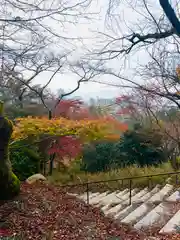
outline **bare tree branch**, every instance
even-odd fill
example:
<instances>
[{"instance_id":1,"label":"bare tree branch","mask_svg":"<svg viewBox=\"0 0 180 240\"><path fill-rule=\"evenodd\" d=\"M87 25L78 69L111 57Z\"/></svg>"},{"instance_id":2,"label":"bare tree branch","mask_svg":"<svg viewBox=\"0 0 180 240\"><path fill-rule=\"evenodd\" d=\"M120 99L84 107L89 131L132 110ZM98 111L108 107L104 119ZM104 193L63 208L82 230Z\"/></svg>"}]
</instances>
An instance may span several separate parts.
<instances>
[{"instance_id":1,"label":"bare tree branch","mask_svg":"<svg viewBox=\"0 0 180 240\"><path fill-rule=\"evenodd\" d=\"M80 77L80 78L77 82L77 86L72 90L70 92L61 94L60 98L57 101L54 107L54 111L58 105L63 98L72 94L77 91L80 87L81 83L86 82L87 82L100 73L95 73L95 71L87 70L89 69L85 70L87 69L83 66L84 65L79 63L79 64L74 65L76 66L71 65L72 71ZM83 72L83 74L81 75L79 70L81 69ZM77 67L77 71L76 69Z\"/></svg>"},{"instance_id":2,"label":"bare tree branch","mask_svg":"<svg viewBox=\"0 0 180 240\"><path fill-rule=\"evenodd\" d=\"M0 63L2 67L0 71L6 79L0 79L0 84L3 85L5 80L7 88L9 83L7 78L11 76L21 87L19 90L19 100L22 100L27 90L33 91L32 81L43 72L52 72L52 76L47 83L41 88L41 92L38 92L41 96L54 77L67 63L68 66L68 61L59 63L59 60L64 56L68 57L76 48L76 44L77 42L81 43L83 38L78 36L78 34L74 35L65 32L69 26L74 25L83 20L87 21L96 13L88 12L88 8L90 7L92 0L82 0L68 1L64 0L60 1L39 0L35 1L31 0L27 2L22 0L3 0L1 4L0 15L1 13L0 22L2 23L0 29ZM37 95L37 91L35 87L34 91ZM5 74L3 70L7 71Z\"/></svg>"},{"instance_id":3,"label":"bare tree branch","mask_svg":"<svg viewBox=\"0 0 180 240\"><path fill-rule=\"evenodd\" d=\"M150 33L143 35L142 35L138 33L133 33L130 35L125 36L121 38L113 39L113 41L110 41L103 49L95 53L101 56L104 55L108 55L108 57L103 57L103 60L108 60L116 58L121 54L128 54L134 49L136 45L143 43L146 45L154 44L156 42L162 39L164 39L170 37L175 34L176 34L176 30L174 28L168 29L170 30L160 32ZM107 49L106 51L107 46L109 48L111 48L111 44L113 44L117 42L123 41L123 40L127 41L129 44L128 46L121 49Z\"/></svg>"}]
</instances>

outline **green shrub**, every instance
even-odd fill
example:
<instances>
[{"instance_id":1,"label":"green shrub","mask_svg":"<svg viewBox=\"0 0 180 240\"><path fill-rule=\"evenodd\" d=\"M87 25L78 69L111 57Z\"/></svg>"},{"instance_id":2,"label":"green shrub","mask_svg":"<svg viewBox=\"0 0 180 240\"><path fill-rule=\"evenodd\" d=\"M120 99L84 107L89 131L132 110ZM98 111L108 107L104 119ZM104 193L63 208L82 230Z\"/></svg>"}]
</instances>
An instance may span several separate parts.
<instances>
[{"instance_id":1,"label":"green shrub","mask_svg":"<svg viewBox=\"0 0 180 240\"><path fill-rule=\"evenodd\" d=\"M115 155L114 148L114 143L110 142L105 142L103 143L98 143L93 146L86 146L83 151L83 155L82 160L81 170L89 172L95 172L106 171L111 168L112 163L113 165L114 153Z\"/></svg>"},{"instance_id":2,"label":"green shrub","mask_svg":"<svg viewBox=\"0 0 180 240\"><path fill-rule=\"evenodd\" d=\"M98 143L91 145L85 147L83 153L81 170L93 173L102 171L106 171L111 169L124 168L135 164L139 167L148 166L156 166L162 163L167 160L167 156L163 149L163 144L162 139L162 135L152 129L147 128L143 128L140 126L136 126L135 130L129 130L125 132L118 142L108 142Z\"/></svg>"},{"instance_id":3,"label":"green shrub","mask_svg":"<svg viewBox=\"0 0 180 240\"><path fill-rule=\"evenodd\" d=\"M22 141L21 141L11 146L13 147L10 148L10 158L12 165L13 172L17 175L20 180L24 180L30 176L38 172L39 172L39 166L40 158L39 154L34 146L26 146L26 144Z\"/></svg>"},{"instance_id":4,"label":"green shrub","mask_svg":"<svg viewBox=\"0 0 180 240\"><path fill-rule=\"evenodd\" d=\"M141 167L151 165L156 166L162 163L167 160L164 152L162 147L163 145L161 137L158 133L154 132L150 129L139 128L139 129L129 131L125 132L124 136L122 136L121 140L117 143L115 147L116 149L116 160L117 164L121 167L129 166L130 165L135 164ZM119 164L118 163L118 159L120 159Z\"/></svg>"}]
</instances>

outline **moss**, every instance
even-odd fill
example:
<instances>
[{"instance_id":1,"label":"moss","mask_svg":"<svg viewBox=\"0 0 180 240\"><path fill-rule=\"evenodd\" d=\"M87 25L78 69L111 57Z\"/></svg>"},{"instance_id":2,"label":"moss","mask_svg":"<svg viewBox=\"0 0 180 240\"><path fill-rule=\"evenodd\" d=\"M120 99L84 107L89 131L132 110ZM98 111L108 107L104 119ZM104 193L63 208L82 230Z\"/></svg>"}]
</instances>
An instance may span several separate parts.
<instances>
[{"instance_id":1,"label":"moss","mask_svg":"<svg viewBox=\"0 0 180 240\"><path fill-rule=\"evenodd\" d=\"M3 115L4 109L4 105L2 101L0 101L0 115Z\"/></svg>"},{"instance_id":2,"label":"moss","mask_svg":"<svg viewBox=\"0 0 180 240\"><path fill-rule=\"evenodd\" d=\"M11 175L10 187L11 189L11 195L14 196L18 194L20 190L20 181L16 175L12 172Z\"/></svg>"},{"instance_id":3,"label":"moss","mask_svg":"<svg viewBox=\"0 0 180 240\"><path fill-rule=\"evenodd\" d=\"M15 196L19 193L20 189L20 181L12 171L11 167L11 163L9 159L9 143L13 129L13 125L11 121L4 117L0 114L0 200L4 200L13 198Z\"/></svg>"},{"instance_id":4,"label":"moss","mask_svg":"<svg viewBox=\"0 0 180 240\"><path fill-rule=\"evenodd\" d=\"M1 185L0 183L0 189L3 189L3 191L0 190L0 200L7 200L11 199L17 195L19 194L20 190L20 182L16 175L12 172L10 172L8 179L4 179L7 181L3 181Z\"/></svg>"}]
</instances>

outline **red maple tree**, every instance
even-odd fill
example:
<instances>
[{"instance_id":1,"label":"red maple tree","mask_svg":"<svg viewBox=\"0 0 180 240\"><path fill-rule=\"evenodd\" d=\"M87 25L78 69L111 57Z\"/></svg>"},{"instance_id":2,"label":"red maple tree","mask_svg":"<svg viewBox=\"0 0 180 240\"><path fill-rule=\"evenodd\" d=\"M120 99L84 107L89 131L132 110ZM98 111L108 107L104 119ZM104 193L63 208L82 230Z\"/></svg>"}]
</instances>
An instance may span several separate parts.
<instances>
[{"instance_id":1,"label":"red maple tree","mask_svg":"<svg viewBox=\"0 0 180 240\"><path fill-rule=\"evenodd\" d=\"M55 111L54 112L54 116L57 117L62 117L73 120L80 120L85 119L90 117L89 114L88 108L84 106L84 105L83 101L76 99L78 100L73 100L70 99L66 100L61 100L56 107Z\"/></svg>"},{"instance_id":2,"label":"red maple tree","mask_svg":"<svg viewBox=\"0 0 180 240\"><path fill-rule=\"evenodd\" d=\"M80 153L82 149L82 145L81 141L77 138L73 136L63 136L58 139L48 151L49 154L53 154L56 153L58 157L62 160L66 158L71 159L76 158Z\"/></svg>"},{"instance_id":3,"label":"red maple tree","mask_svg":"<svg viewBox=\"0 0 180 240\"><path fill-rule=\"evenodd\" d=\"M57 162L60 161L64 163L64 164L68 164L71 160L76 158L81 153L82 149L82 142L75 136L64 136L57 139L56 139L55 143L51 144L51 146L48 151L48 154L52 155L56 155L56 158ZM62 99L57 105L55 110L53 114L54 117L61 117L72 120L79 121L77 120L89 119L91 118L89 112L88 108L84 105L83 101L76 99Z\"/></svg>"}]
</instances>

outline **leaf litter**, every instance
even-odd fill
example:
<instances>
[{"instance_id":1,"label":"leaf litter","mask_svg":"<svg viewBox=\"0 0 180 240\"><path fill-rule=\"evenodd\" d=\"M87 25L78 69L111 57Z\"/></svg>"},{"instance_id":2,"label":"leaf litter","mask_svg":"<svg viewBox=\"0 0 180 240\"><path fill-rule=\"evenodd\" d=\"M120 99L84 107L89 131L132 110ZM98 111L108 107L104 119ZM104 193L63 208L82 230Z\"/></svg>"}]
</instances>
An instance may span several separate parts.
<instances>
[{"instance_id":1,"label":"leaf litter","mask_svg":"<svg viewBox=\"0 0 180 240\"><path fill-rule=\"evenodd\" d=\"M73 196L68 195L62 188L46 183L39 182L31 185L22 182L20 195L14 199L0 205L0 239L5 239L6 235L13 238L7 238L17 240L21 239L26 240L30 239L37 240L114 240L149 240L152 235L159 240L180 240L180 234L168 235L159 235L158 232L157 227L153 230L151 227L151 231L137 231L127 225L120 224L112 219L104 216L99 208L97 208L90 206Z\"/></svg>"}]
</instances>

